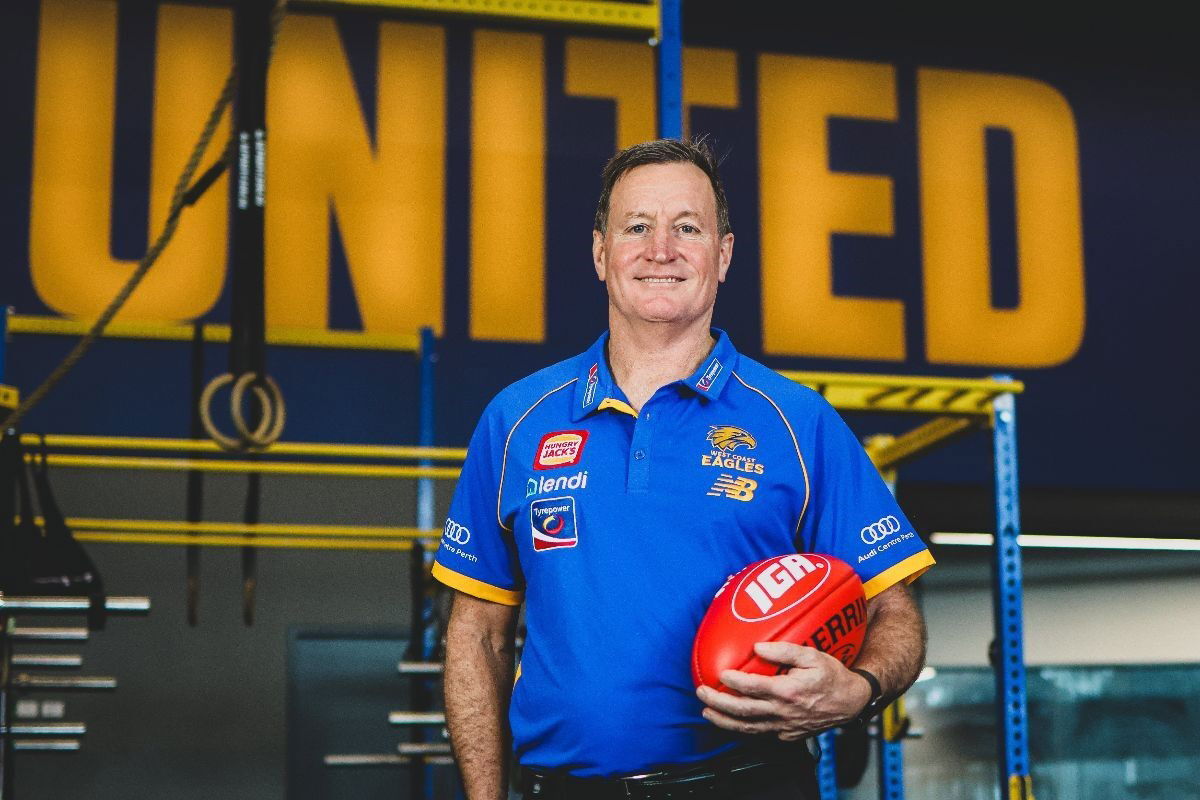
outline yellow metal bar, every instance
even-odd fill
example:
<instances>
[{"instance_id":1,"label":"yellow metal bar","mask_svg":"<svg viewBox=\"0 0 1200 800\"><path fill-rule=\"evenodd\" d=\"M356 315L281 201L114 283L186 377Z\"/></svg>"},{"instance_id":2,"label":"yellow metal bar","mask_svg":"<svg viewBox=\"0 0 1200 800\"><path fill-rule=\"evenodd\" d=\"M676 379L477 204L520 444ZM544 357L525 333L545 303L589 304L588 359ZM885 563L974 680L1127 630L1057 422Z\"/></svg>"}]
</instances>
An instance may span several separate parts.
<instances>
[{"instance_id":1,"label":"yellow metal bar","mask_svg":"<svg viewBox=\"0 0 1200 800\"><path fill-rule=\"evenodd\" d=\"M304 0L304 5L343 5L452 14L481 15L593 26L614 27L652 32L656 30L659 16L657 3L615 2L604 2L573 0Z\"/></svg>"},{"instance_id":2,"label":"yellow metal bar","mask_svg":"<svg viewBox=\"0 0 1200 800\"><path fill-rule=\"evenodd\" d=\"M884 740L890 742L897 742L902 740L910 726L910 720L906 712L904 697L900 696L885 708L881 716L881 735Z\"/></svg>"},{"instance_id":3,"label":"yellow metal bar","mask_svg":"<svg viewBox=\"0 0 1200 800\"><path fill-rule=\"evenodd\" d=\"M267 330L267 343L273 345L324 348L418 352L420 337L416 334L379 334L363 332L272 328ZM91 329L92 321L47 316L11 315L8 322L9 332L16 334L36 334L81 336ZM173 341L191 341L193 334L193 326L149 323L118 323L109 324L102 335L106 338L122 338ZM226 325L207 324L201 327L205 341L223 343L230 341L230 328Z\"/></svg>"},{"instance_id":4,"label":"yellow metal bar","mask_svg":"<svg viewBox=\"0 0 1200 800\"><path fill-rule=\"evenodd\" d=\"M276 443L262 453L266 455L307 455L396 459L463 460L466 456L466 448L458 448L322 443ZM175 438L104 436L49 434L45 437L48 448L65 449L93 449L174 451L216 453L225 452L213 441ZM26 445L37 446L41 440L39 436L26 434L21 438Z\"/></svg>"},{"instance_id":5,"label":"yellow metal bar","mask_svg":"<svg viewBox=\"0 0 1200 800\"><path fill-rule=\"evenodd\" d=\"M403 551L412 549L412 540L353 539L280 537L261 537L171 534L94 532L90 531L76 531L74 535L77 540L84 542L201 546L240 547L248 546L257 547L306 549L385 550Z\"/></svg>"},{"instance_id":6,"label":"yellow metal bar","mask_svg":"<svg viewBox=\"0 0 1200 800\"><path fill-rule=\"evenodd\" d=\"M781 371L783 376L820 392L835 407L845 410L889 411L987 416L991 414L991 400L1003 393L1020 393L1024 388L1022 382L921 376L902 376L817 372Z\"/></svg>"},{"instance_id":7,"label":"yellow metal bar","mask_svg":"<svg viewBox=\"0 0 1200 800\"><path fill-rule=\"evenodd\" d=\"M1031 775L1009 775L1009 800L1034 800Z\"/></svg>"},{"instance_id":8,"label":"yellow metal bar","mask_svg":"<svg viewBox=\"0 0 1200 800\"><path fill-rule=\"evenodd\" d=\"M406 478L428 477L438 479L454 479L461 470L451 467L435 467L341 464L319 464L292 462L263 462L259 461L111 456L86 456L59 454L48 455L48 464L59 467L163 470L198 470L208 472L223 472L351 477Z\"/></svg>"},{"instance_id":9,"label":"yellow metal bar","mask_svg":"<svg viewBox=\"0 0 1200 800\"><path fill-rule=\"evenodd\" d=\"M0 385L0 407L11 409L16 409L19 404L19 391L14 387L6 385Z\"/></svg>"},{"instance_id":10,"label":"yellow metal bar","mask_svg":"<svg viewBox=\"0 0 1200 800\"><path fill-rule=\"evenodd\" d=\"M1025 387L1021 381L998 381L990 379L954 378L950 377L890 375L862 373L819 372L801 371L779 371L787 378L805 384L820 383L853 386L944 389L962 389L1001 392L1021 393Z\"/></svg>"},{"instance_id":11,"label":"yellow metal bar","mask_svg":"<svg viewBox=\"0 0 1200 800\"><path fill-rule=\"evenodd\" d=\"M865 447L867 453L879 471L892 469L904 461L911 459L958 435L982 424L982 419L961 417L937 417L900 436L874 437Z\"/></svg>"},{"instance_id":12,"label":"yellow metal bar","mask_svg":"<svg viewBox=\"0 0 1200 800\"><path fill-rule=\"evenodd\" d=\"M86 529L97 531L210 534L272 536L319 536L388 538L403 539L431 539L441 535L442 530L391 526L261 523L255 525L221 522L189 522L173 520L144 520L89 518L67 518L66 523L73 529Z\"/></svg>"}]
</instances>

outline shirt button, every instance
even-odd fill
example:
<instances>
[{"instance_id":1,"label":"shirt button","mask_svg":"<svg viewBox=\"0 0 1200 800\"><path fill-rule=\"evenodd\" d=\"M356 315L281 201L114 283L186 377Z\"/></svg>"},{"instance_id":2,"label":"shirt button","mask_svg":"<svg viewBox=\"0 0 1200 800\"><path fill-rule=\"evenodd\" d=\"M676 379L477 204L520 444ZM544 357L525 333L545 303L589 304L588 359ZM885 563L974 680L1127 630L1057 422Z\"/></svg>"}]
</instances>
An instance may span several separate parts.
<instances>
[{"instance_id":1,"label":"shirt button","mask_svg":"<svg viewBox=\"0 0 1200 800\"><path fill-rule=\"evenodd\" d=\"M633 455L635 460L640 460L644 459L645 455L645 451L640 449L635 451Z\"/></svg>"}]
</instances>

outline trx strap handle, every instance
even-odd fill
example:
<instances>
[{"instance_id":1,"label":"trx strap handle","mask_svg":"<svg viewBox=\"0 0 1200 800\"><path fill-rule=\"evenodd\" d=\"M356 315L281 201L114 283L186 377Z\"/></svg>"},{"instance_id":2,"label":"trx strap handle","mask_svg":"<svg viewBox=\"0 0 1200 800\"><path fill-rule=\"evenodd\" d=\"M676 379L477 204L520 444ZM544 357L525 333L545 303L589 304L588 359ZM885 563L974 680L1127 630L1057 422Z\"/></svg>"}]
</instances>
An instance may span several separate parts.
<instances>
[{"instance_id":1,"label":"trx strap handle","mask_svg":"<svg viewBox=\"0 0 1200 800\"><path fill-rule=\"evenodd\" d=\"M31 577L36 584L39 593L63 591L67 594L86 594L90 600L87 618L89 630L103 630L106 623L105 591L100 573L83 547L74 537L58 504L49 480L45 434L40 437L39 453L30 461L37 498L43 518L45 563L42 569Z\"/></svg>"},{"instance_id":2,"label":"trx strap handle","mask_svg":"<svg viewBox=\"0 0 1200 800\"><path fill-rule=\"evenodd\" d=\"M282 392L266 371L264 236L266 136L265 132L267 69L281 5L268 0L241 0L235 7L235 56L238 74L238 85L234 103L234 129L233 154L230 162L232 203L231 234L231 332L228 372L214 378L205 388L200 398L201 420L208 434L225 450L254 451L266 449L281 436L286 417ZM231 384L230 409L237 436L222 433L211 417L210 408L216 391ZM248 419L242 410L247 388L258 402Z\"/></svg>"}]
</instances>

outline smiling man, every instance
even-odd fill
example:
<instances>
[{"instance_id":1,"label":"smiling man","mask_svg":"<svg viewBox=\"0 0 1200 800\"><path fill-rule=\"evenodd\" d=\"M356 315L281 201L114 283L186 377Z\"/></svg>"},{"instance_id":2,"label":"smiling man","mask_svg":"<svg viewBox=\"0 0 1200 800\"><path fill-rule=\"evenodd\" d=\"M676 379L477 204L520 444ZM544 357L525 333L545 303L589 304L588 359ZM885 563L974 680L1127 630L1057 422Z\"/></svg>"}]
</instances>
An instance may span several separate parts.
<instances>
[{"instance_id":1,"label":"smiling man","mask_svg":"<svg viewBox=\"0 0 1200 800\"><path fill-rule=\"evenodd\" d=\"M734 239L716 160L704 142L661 140L633 146L615 155L605 168L592 245L595 271L608 290L609 329L588 351L509 386L490 403L473 435L434 567L434 576L456 590L447 632L444 698L451 737L469 800L496 800L507 796L507 768L513 752L520 767L520 787L526 799L686 797L817 800L813 764L803 740L826 728L868 718L913 682L924 659L924 626L905 586L934 562L847 427L822 397L738 353L724 332L710 327L717 291L731 267ZM761 642L757 653L781 667L774 677L727 671L720 677L737 695L692 687L690 644L710 601L727 576L753 561L790 552L827 552L854 566L868 595L867 639L853 671L818 650L780 642ZM514 634L520 605L526 610L526 640L514 675Z\"/></svg>"}]
</instances>

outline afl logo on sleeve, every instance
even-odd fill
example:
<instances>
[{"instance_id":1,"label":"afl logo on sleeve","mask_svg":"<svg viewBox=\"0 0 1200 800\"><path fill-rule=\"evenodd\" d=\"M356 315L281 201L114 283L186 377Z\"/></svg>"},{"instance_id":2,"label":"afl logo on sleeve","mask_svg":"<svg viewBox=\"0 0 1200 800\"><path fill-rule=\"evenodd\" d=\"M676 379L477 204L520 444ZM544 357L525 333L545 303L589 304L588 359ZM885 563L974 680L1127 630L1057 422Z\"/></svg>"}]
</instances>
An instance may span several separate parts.
<instances>
[{"instance_id":1,"label":"afl logo on sleeve","mask_svg":"<svg viewBox=\"0 0 1200 800\"><path fill-rule=\"evenodd\" d=\"M532 543L535 551L541 551L576 546L578 539L578 530L574 497L566 496L536 500L530 505Z\"/></svg>"},{"instance_id":2,"label":"afl logo on sleeve","mask_svg":"<svg viewBox=\"0 0 1200 800\"><path fill-rule=\"evenodd\" d=\"M552 432L543 436L538 445L533 466L534 470L544 470L575 465L580 461L584 445L587 439L588 432L584 430L573 430Z\"/></svg>"}]
</instances>

